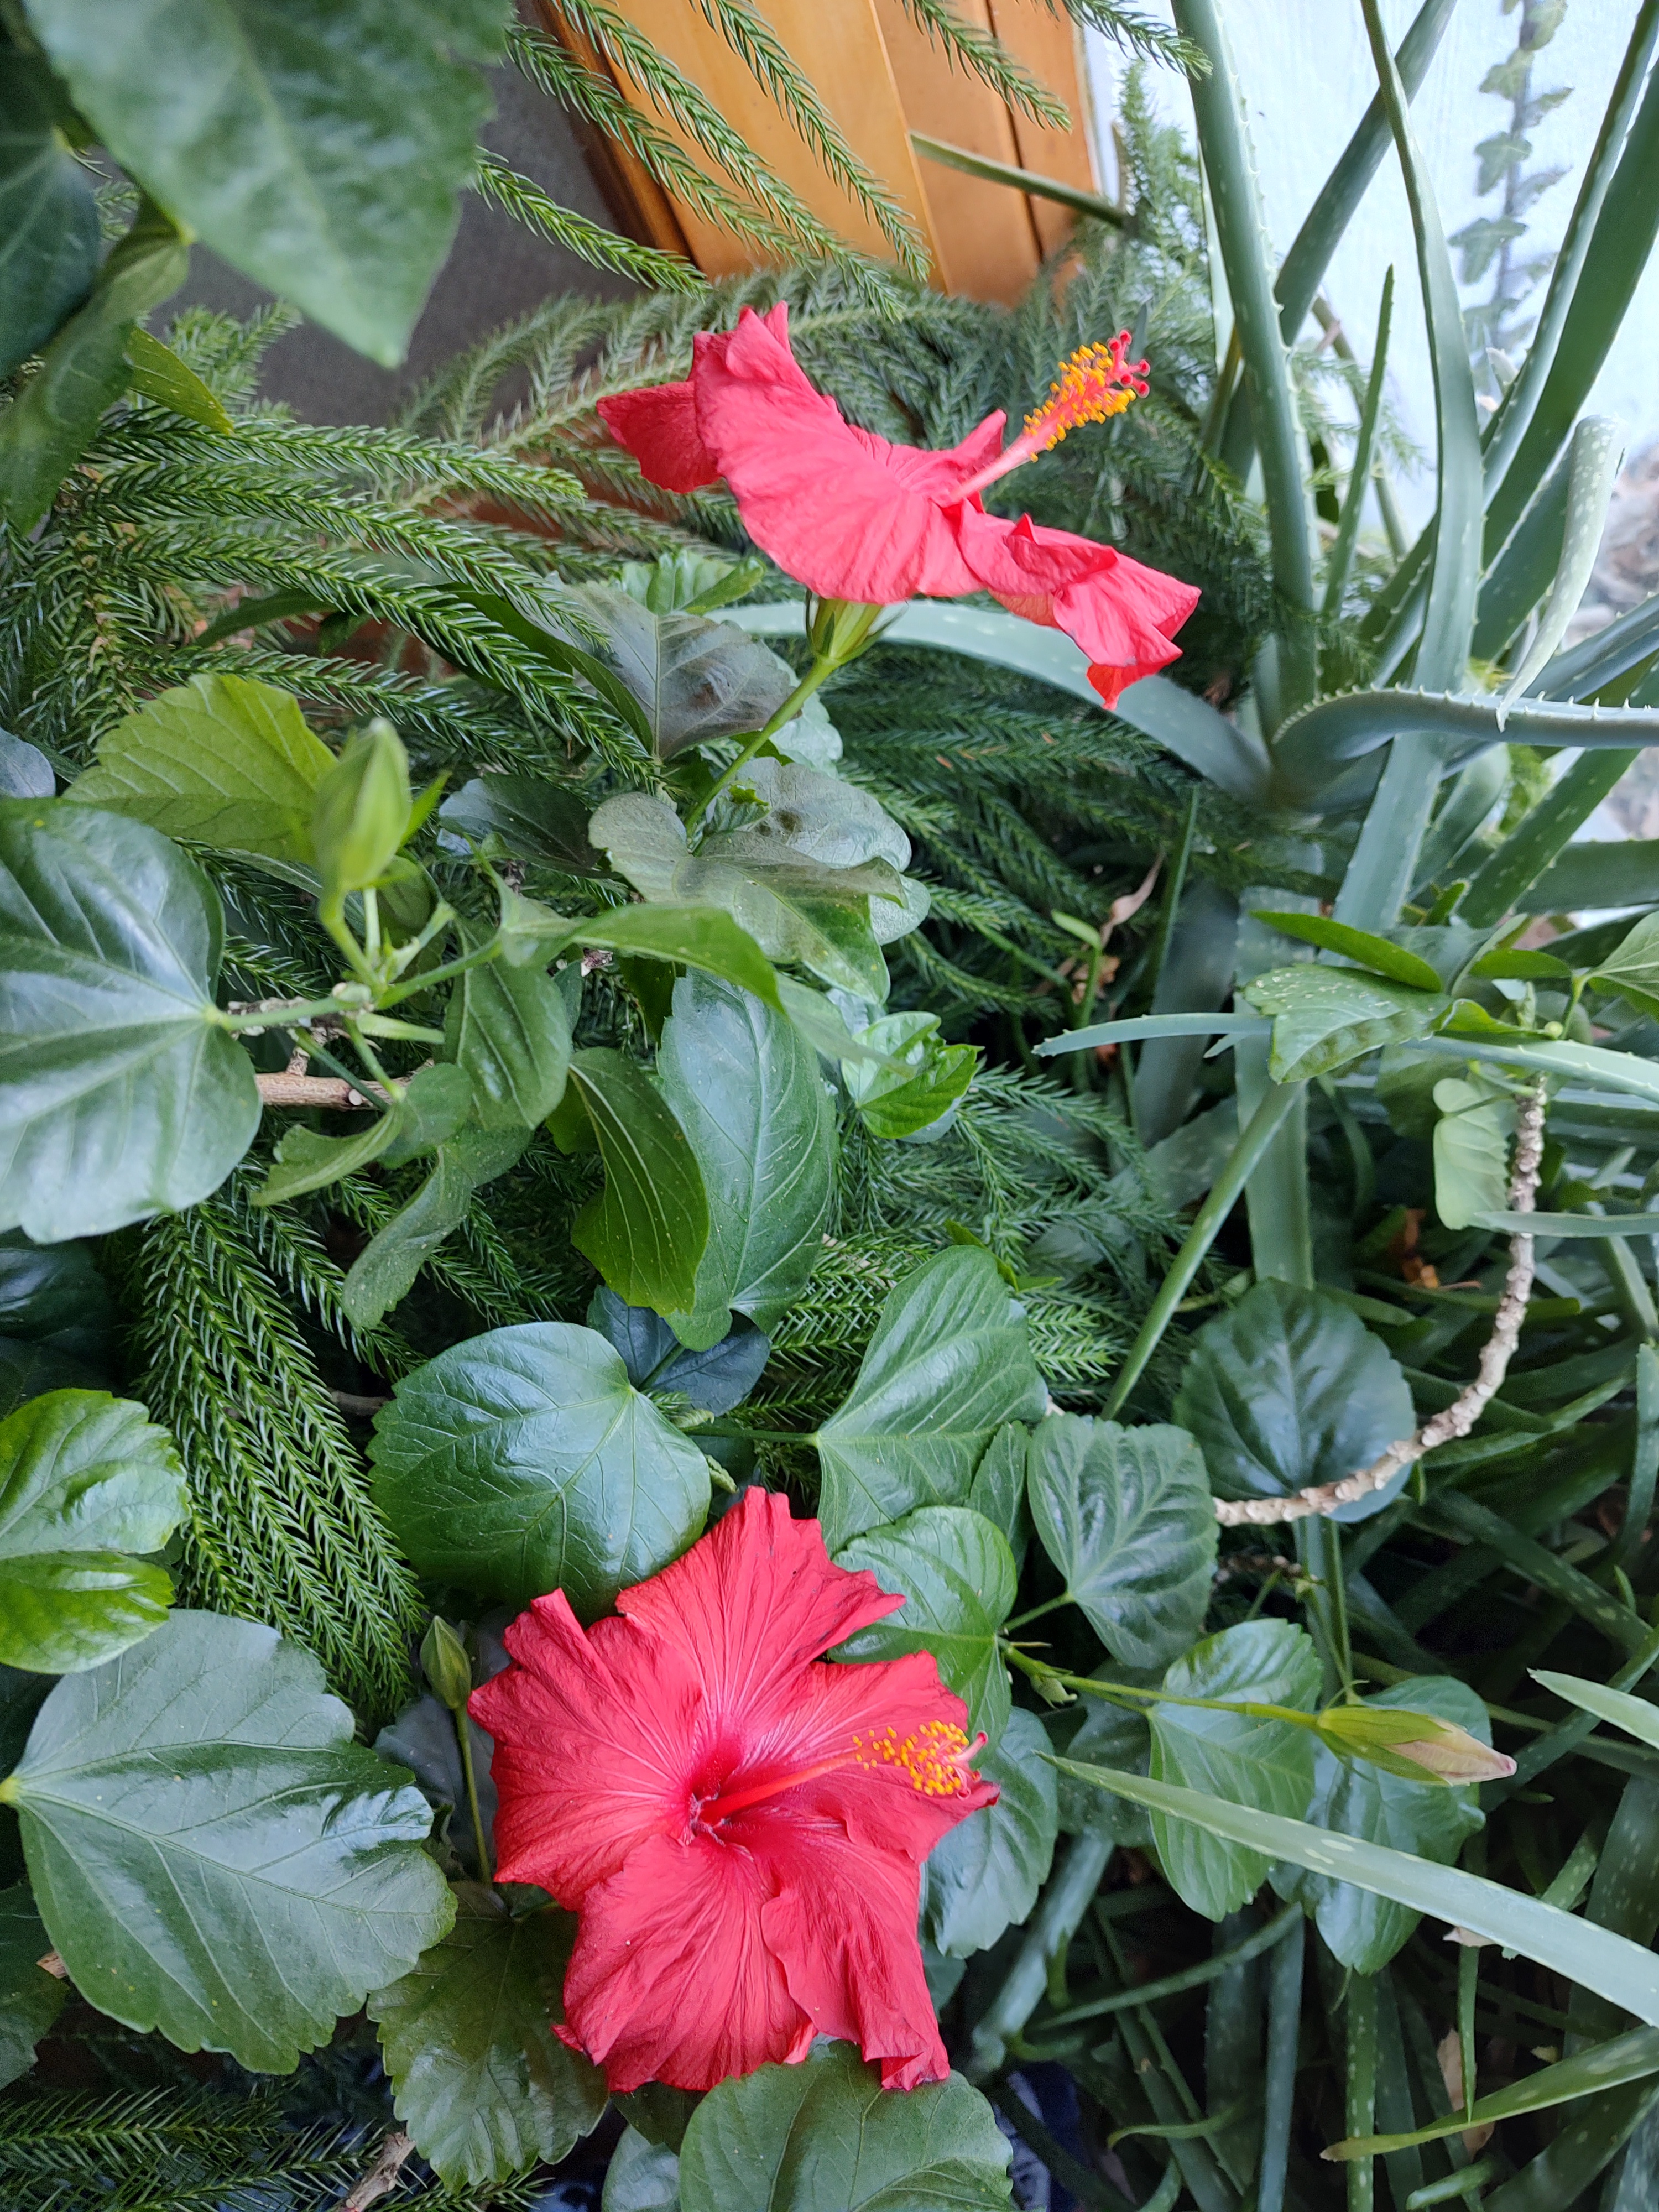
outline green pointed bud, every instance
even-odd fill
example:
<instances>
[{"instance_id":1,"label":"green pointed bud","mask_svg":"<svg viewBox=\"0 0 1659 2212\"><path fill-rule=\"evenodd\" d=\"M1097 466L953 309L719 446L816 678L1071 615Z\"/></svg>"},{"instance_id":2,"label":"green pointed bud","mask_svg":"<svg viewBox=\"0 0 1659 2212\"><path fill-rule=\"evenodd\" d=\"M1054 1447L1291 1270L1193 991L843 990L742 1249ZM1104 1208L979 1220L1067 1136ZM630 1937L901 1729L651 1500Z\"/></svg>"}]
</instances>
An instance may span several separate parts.
<instances>
[{"instance_id":1,"label":"green pointed bud","mask_svg":"<svg viewBox=\"0 0 1659 2212\"><path fill-rule=\"evenodd\" d=\"M441 1616L434 1616L420 1646L421 1666L432 1691L453 1713L464 1711L473 1687L471 1665L464 1645L456 1631Z\"/></svg>"},{"instance_id":2,"label":"green pointed bud","mask_svg":"<svg viewBox=\"0 0 1659 2212\"><path fill-rule=\"evenodd\" d=\"M813 604L809 629L809 639L815 659L841 665L856 657L872 641L872 632L877 618L886 611L880 605L825 599Z\"/></svg>"},{"instance_id":3,"label":"green pointed bud","mask_svg":"<svg viewBox=\"0 0 1659 2212\"><path fill-rule=\"evenodd\" d=\"M324 881L325 899L336 900L374 884L393 860L410 828L412 804L407 755L391 724L378 718L351 738L316 791L311 829L316 860Z\"/></svg>"},{"instance_id":4,"label":"green pointed bud","mask_svg":"<svg viewBox=\"0 0 1659 2212\"><path fill-rule=\"evenodd\" d=\"M1457 1725L1424 1712L1360 1704L1331 1705L1318 1716L1315 1725L1322 1740L1340 1755L1362 1759L1403 1778L1449 1784L1478 1783L1507 1778L1516 1772L1515 1762Z\"/></svg>"}]
</instances>

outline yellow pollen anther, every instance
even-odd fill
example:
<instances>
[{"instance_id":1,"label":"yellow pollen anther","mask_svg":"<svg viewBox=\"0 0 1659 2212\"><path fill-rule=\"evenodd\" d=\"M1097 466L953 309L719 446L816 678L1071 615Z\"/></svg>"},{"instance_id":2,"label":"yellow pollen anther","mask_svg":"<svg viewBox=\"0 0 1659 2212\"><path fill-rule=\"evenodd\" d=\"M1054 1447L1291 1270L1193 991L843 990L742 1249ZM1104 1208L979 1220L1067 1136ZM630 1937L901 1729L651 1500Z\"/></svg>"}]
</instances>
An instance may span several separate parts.
<instances>
[{"instance_id":1,"label":"yellow pollen anther","mask_svg":"<svg viewBox=\"0 0 1659 2212\"><path fill-rule=\"evenodd\" d=\"M893 1727L866 1742L855 1736L854 1756L860 1765L871 1770L884 1765L895 1765L906 1772L915 1790L929 1796L942 1797L965 1793L972 1785L968 1763L985 1740L982 1735L972 1743L961 1729L945 1721L927 1722L919 1732L901 1741Z\"/></svg>"},{"instance_id":2,"label":"yellow pollen anther","mask_svg":"<svg viewBox=\"0 0 1659 2212\"><path fill-rule=\"evenodd\" d=\"M1126 358L1132 337L1123 331L1108 343L1085 345L1063 363L1046 403L1025 419L1020 446L1045 452L1084 422L1103 422L1126 410L1136 397L1146 395L1147 362L1131 362Z\"/></svg>"}]
</instances>

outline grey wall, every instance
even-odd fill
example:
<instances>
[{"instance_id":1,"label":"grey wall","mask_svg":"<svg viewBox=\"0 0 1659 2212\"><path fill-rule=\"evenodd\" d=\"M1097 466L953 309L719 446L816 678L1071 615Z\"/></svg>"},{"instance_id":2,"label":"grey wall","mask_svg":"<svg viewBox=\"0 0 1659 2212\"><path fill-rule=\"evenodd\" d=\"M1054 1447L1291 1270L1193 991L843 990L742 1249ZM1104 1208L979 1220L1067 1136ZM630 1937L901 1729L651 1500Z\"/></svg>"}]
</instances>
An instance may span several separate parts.
<instances>
[{"instance_id":1,"label":"grey wall","mask_svg":"<svg viewBox=\"0 0 1659 2212\"><path fill-rule=\"evenodd\" d=\"M591 269L468 192L463 195L460 228L412 337L407 361L396 371L382 369L317 325L307 323L278 342L268 354L261 387L265 396L287 401L303 419L320 422L384 422L429 374L462 349L529 311L550 294L571 290L614 298L632 289L626 279ZM493 74L497 112L482 136L493 151L560 202L596 222L615 228L615 220L566 115L508 68ZM188 282L155 319L161 327L180 307L195 303L242 315L271 296L203 247L195 248Z\"/></svg>"}]
</instances>

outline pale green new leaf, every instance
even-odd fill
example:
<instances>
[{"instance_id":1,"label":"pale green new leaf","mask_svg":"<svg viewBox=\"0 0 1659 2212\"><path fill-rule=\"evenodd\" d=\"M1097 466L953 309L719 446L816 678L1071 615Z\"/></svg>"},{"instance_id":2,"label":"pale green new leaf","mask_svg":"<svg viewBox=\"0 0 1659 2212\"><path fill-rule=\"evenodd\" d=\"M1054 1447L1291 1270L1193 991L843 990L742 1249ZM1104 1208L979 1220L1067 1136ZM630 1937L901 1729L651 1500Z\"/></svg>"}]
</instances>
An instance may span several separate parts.
<instances>
[{"instance_id":1,"label":"pale green new leaf","mask_svg":"<svg viewBox=\"0 0 1659 2212\"><path fill-rule=\"evenodd\" d=\"M169 347L141 325L135 325L127 339L127 355L131 371L131 388L145 398L220 435L234 434L235 424L210 386Z\"/></svg>"},{"instance_id":2,"label":"pale green new leaf","mask_svg":"<svg viewBox=\"0 0 1659 2212\"><path fill-rule=\"evenodd\" d=\"M1441 1114L1432 1133L1436 1210L1446 1228L1465 1229L1485 1213L1504 1211L1508 1198L1508 1144L1515 1126L1515 1098L1505 1087L1476 1075L1474 1079L1445 1077L1433 1085L1433 1099Z\"/></svg>"}]
</instances>

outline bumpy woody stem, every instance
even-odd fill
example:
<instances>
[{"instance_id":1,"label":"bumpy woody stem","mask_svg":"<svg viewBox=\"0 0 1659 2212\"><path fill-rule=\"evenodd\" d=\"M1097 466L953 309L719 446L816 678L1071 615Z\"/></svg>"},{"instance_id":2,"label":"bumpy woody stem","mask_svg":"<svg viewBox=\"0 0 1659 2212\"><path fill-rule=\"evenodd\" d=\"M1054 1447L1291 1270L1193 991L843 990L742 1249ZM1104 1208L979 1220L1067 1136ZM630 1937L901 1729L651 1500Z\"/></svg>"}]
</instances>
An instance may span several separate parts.
<instances>
[{"instance_id":1,"label":"bumpy woody stem","mask_svg":"<svg viewBox=\"0 0 1659 2212\"><path fill-rule=\"evenodd\" d=\"M1440 1446L1467 1435L1502 1383L1518 1341L1534 1273L1534 1241L1523 1233L1510 1239L1509 1272L1492 1334L1480 1355L1476 1377L1450 1405L1420 1426L1411 1437L1391 1445L1373 1464L1335 1483L1306 1488L1289 1497L1213 1502L1217 1519L1224 1525L1269 1525L1333 1513L1340 1507L1384 1487L1400 1470ZM1542 1158L1545 1100L1541 1080L1518 1104L1516 1148L1509 1195L1510 1211L1519 1214L1534 1212Z\"/></svg>"}]
</instances>

